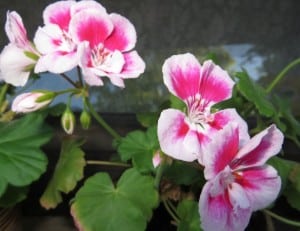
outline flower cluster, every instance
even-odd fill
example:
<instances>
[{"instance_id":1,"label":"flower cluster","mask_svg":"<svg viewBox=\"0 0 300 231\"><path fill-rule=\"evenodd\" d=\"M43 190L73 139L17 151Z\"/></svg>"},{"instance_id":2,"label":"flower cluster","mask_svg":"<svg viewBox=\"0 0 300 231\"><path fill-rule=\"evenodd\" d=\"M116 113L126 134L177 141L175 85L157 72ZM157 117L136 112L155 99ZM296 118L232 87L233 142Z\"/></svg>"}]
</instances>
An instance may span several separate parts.
<instances>
[{"instance_id":1,"label":"flower cluster","mask_svg":"<svg viewBox=\"0 0 300 231\"><path fill-rule=\"evenodd\" d=\"M281 188L281 180L275 168L267 164L268 160L280 152L284 136L274 123L251 138L248 131L248 125L235 108L219 109L216 105L231 98L235 83L228 73L211 60L204 61L202 66L195 56L190 53L174 55L166 59L162 67L163 81L169 91L186 105L184 110L171 108L162 110L154 129L149 128L146 135L140 131L125 138L121 137L101 119L89 102L89 86L103 86L103 77L107 77L114 86L125 87L124 79L139 77L145 71L145 63L134 48L137 37L134 26L127 18L115 13L108 13L102 5L93 0L76 1L66 0L48 4L43 13L43 25L38 28L32 41L29 40L21 18L17 12L8 12L5 28L9 41L0 54L0 80L15 87L25 86L32 73L39 74L46 72L58 74L72 84L73 88L55 92L47 90L39 90L18 95L12 103L11 110L16 113L29 113L48 106L57 95L68 93L71 99L74 95L82 97L84 103L80 121L83 128L88 129L91 122L91 115L117 140L116 145L122 161L132 160L132 166L127 163L112 163L116 166L133 167L121 176L117 190L107 175L97 175L82 187L74 200L71 211L76 224L82 230L108 230L119 223L109 219L107 227L102 220L90 222L88 214L99 215L96 210L90 210L95 204L86 195L100 195L99 200L115 198L100 205L115 213L122 207L125 211L120 222L127 222L127 218L136 216L146 222L150 217L151 211L157 204L160 183L163 173L159 169L163 164L170 165L174 159L184 162L192 162L204 171L205 184L202 186L198 207L203 230L236 231L244 230L248 225L252 212L265 208L276 199ZM56 178L51 184L41 200L44 207L53 208L58 204L61 191L66 193L74 189L79 177L77 164L81 166L82 173L85 165L79 143L69 139L62 146L63 163L55 170ZM68 135L73 133L75 125L75 116L71 109L69 100L61 117L62 126ZM153 194L141 198L136 195L135 189L139 190L144 187ZM78 68L78 80L70 78L65 72ZM76 159L74 166L62 167L73 154ZM60 179L56 176L71 177L68 179ZM93 206L85 206L83 202L89 203ZM150 145L143 150L148 140ZM150 149L150 158L146 154ZM144 160L151 160L150 164Z\"/></svg>"},{"instance_id":2,"label":"flower cluster","mask_svg":"<svg viewBox=\"0 0 300 231\"><path fill-rule=\"evenodd\" d=\"M0 78L6 82L15 86L24 86L27 82L31 72L37 73L48 72L60 74L71 70L76 67L80 67L85 81L90 86L95 86L103 85L102 77L108 77L113 84L119 87L124 87L124 79L129 78L135 78L145 71L145 63L134 49L136 41L136 32L134 27L130 21L121 15L114 13L108 14L103 6L92 0L78 2L70 0L68 1L61 1L51 4L45 8L43 15L44 25L38 28L33 39L33 43L28 39L26 30L23 24L22 19L16 11L8 12L5 26L5 30L10 42L3 50L0 57L0 65L1 73Z\"/></svg>"},{"instance_id":3,"label":"flower cluster","mask_svg":"<svg viewBox=\"0 0 300 231\"><path fill-rule=\"evenodd\" d=\"M211 61L207 61L201 66L195 57L189 54L175 55L166 60L163 66L163 74L164 82L171 93L183 100L187 108L187 115L178 109L167 109L162 111L158 123L158 137L162 151L166 154L176 159L187 161L197 160L200 165L204 166L204 175L207 182L204 186L199 201L199 209L202 226L205 231L214 231L217 226L219 231L235 231L244 230L248 224L252 212L264 208L277 198L281 185L281 180L274 168L266 164L267 159L280 152L283 141L283 134L273 125L250 139L248 133L247 123L239 116L235 109L226 109L212 113L213 105L231 97L234 83L226 72Z\"/></svg>"}]
</instances>

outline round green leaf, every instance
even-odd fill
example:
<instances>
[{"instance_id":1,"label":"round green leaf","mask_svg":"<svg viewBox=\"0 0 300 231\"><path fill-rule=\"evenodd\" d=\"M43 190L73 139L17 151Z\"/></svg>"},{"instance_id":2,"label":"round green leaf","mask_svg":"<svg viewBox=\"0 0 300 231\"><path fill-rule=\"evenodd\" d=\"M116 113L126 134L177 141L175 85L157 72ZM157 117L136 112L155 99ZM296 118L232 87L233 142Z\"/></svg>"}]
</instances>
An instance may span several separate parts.
<instances>
[{"instance_id":1,"label":"round green leaf","mask_svg":"<svg viewBox=\"0 0 300 231\"><path fill-rule=\"evenodd\" d=\"M71 209L75 222L80 229L86 231L119 231L120 229L123 231L136 231L145 230L147 222L147 220L151 218L152 210L158 204L158 194L154 187L154 179L149 176L144 176L134 169L128 169L121 177L116 187L113 183L110 177L107 173L99 173L89 178L78 192L72 205Z\"/></svg>"},{"instance_id":2,"label":"round green leaf","mask_svg":"<svg viewBox=\"0 0 300 231\"><path fill-rule=\"evenodd\" d=\"M47 165L47 159L43 152L40 150L40 146L46 143L51 138L51 132L48 126L43 123L43 116L36 114L32 114L8 123L1 123L0 126L0 179L0 189L7 184L20 187L21 186L25 186L38 179L45 170Z\"/></svg>"}]
</instances>

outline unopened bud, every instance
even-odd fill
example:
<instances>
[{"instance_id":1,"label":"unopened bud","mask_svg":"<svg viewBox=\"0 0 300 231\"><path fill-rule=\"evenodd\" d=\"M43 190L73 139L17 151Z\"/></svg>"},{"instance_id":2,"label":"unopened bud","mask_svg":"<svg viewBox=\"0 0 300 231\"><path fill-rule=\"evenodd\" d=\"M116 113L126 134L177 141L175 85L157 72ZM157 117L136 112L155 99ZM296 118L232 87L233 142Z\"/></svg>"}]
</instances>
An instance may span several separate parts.
<instances>
[{"instance_id":1,"label":"unopened bud","mask_svg":"<svg viewBox=\"0 0 300 231\"><path fill-rule=\"evenodd\" d=\"M154 154L152 159L152 163L154 167L155 168L159 166L161 164L162 160L161 154L159 150L157 150Z\"/></svg>"},{"instance_id":2,"label":"unopened bud","mask_svg":"<svg viewBox=\"0 0 300 231\"><path fill-rule=\"evenodd\" d=\"M61 123L64 130L67 134L71 134L73 133L76 121L74 113L68 108L67 108L63 114L61 118Z\"/></svg>"},{"instance_id":3,"label":"unopened bud","mask_svg":"<svg viewBox=\"0 0 300 231\"><path fill-rule=\"evenodd\" d=\"M12 104L12 111L16 112L17 113L27 113L31 112L36 111L46 106L51 103L55 96L56 95L52 92L46 91L34 91L36 92L25 93L18 95L14 100Z\"/></svg>"},{"instance_id":4,"label":"unopened bud","mask_svg":"<svg viewBox=\"0 0 300 231\"><path fill-rule=\"evenodd\" d=\"M80 122L83 129L88 129L90 126L91 122L91 118L90 114L86 111L85 110L83 111L82 112L80 116Z\"/></svg>"}]
</instances>

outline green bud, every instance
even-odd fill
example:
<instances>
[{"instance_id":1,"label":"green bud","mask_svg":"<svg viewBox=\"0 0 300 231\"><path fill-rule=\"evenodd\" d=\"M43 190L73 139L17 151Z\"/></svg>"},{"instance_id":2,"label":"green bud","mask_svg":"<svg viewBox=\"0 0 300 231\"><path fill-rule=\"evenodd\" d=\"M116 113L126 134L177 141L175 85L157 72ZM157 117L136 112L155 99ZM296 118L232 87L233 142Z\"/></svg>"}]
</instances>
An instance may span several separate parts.
<instances>
[{"instance_id":1,"label":"green bud","mask_svg":"<svg viewBox=\"0 0 300 231\"><path fill-rule=\"evenodd\" d=\"M68 108L70 107L68 107L63 114L61 118L61 123L64 130L67 134L72 134L74 130L76 122L75 116L73 112Z\"/></svg>"},{"instance_id":2,"label":"green bud","mask_svg":"<svg viewBox=\"0 0 300 231\"><path fill-rule=\"evenodd\" d=\"M80 116L80 122L83 129L88 129L90 126L91 122L91 118L90 114L86 111L85 110L83 111L82 112Z\"/></svg>"},{"instance_id":3,"label":"green bud","mask_svg":"<svg viewBox=\"0 0 300 231\"><path fill-rule=\"evenodd\" d=\"M39 90L41 91L34 91L34 93L42 93L42 95L38 97L35 101L36 103L40 103L48 101L52 101L56 96L57 95L53 92L44 90Z\"/></svg>"}]
</instances>

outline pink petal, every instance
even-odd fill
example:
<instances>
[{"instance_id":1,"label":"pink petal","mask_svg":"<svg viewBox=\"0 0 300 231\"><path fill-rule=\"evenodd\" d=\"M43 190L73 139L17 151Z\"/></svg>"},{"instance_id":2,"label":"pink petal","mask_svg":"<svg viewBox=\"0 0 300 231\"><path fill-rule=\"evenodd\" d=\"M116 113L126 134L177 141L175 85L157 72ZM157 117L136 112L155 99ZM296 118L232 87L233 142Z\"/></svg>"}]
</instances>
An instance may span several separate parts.
<instances>
[{"instance_id":1,"label":"pink petal","mask_svg":"<svg viewBox=\"0 0 300 231\"><path fill-rule=\"evenodd\" d=\"M167 59L164 63L162 69L164 82L167 87L171 93L175 95L184 100L191 96L195 96L199 92L200 84L200 69L201 67L197 59L190 53L185 53L187 54L174 55Z\"/></svg>"},{"instance_id":2,"label":"pink petal","mask_svg":"<svg viewBox=\"0 0 300 231\"><path fill-rule=\"evenodd\" d=\"M76 2L71 0L67 1L59 1L51 4L46 7L43 13L43 17L45 25L50 24L55 24L59 26L61 30L68 31L71 18L71 6L75 4L76 4Z\"/></svg>"},{"instance_id":3,"label":"pink petal","mask_svg":"<svg viewBox=\"0 0 300 231\"><path fill-rule=\"evenodd\" d=\"M124 78L136 78L140 76L145 70L146 65L142 58L140 57L136 51L131 51L133 52L123 53L124 60L125 58L125 63L122 70L119 74L117 74L115 75ZM112 76L116 76L113 74L109 75Z\"/></svg>"},{"instance_id":4,"label":"pink petal","mask_svg":"<svg viewBox=\"0 0 300 231\"><path fill-rule=\"evenodd\" d=\"M235 210L231 203L232 197L231 200L226 190L217 194L214 190L213 183L209 181L204 186L200 196L199 205L199 211L201 219L201 225L204 231L239 231L244 230L247 226L249 222L251 215L251 211L250 207L246 208L242 208L241 206L236 206ZM238 197L240 190L234 194Z\"/></svg>"},{"instance_id":5,"label":"pink petal","mask_svg":"<svg viewBox=\"0 0 300 231\"><path fill-rule=\"evenodd\" d=\"M23 49L27 49L31 50L30 47L31 47L27 37L27 32L23 24L23 23L22 19L18 13L14 11L10 12L8 10L7 15L7 19L5 25L5 31L11 43L15 44L18 47Z\"/></svg>"},{"instance_id":6,"label":"pink petal","mask_svg":"<svg viewBox=\"0 0 300 231\"><path fill-rule=\"evenodd\" d=\"M75 3L77 4L72 5L71 11L71 15L73 15L79 12L84 10L95 9L104 13L106 13L106 9L99 3L93 0L87 0L83 1L79 1Z\"/></svg>"},{"instance_id":7,"label":"pink petal","mask_svg":"<svg viewBox=\"0 0 300 231\"><path fill-rule=\"evenodd\" d=\"M15 86L23 86L27 83L30 73L30 71L26 70L30 66L35 64L35 61L29 58L24 54L24 50L23 50L19 48L14 44L11 43L6 46L5 46L0 55L0 79L4 80L7 83L11 84Z\"/></svg>"},{"instance_id":8,"label":"pink petal","mask_svg":"<svg viewBox=\"0 0 300 231\"><path fill-rule=\"evenodd\" d=\"M281 180L276 171L273 167L269 166L262 166L264 167L259 167L246 169L240 172L239 171L240 177L235 181L240 184L246 192L250 200L252 209L253 211L265 208L273 202L277 197L279 193L281 186Z\"/></svg>"},{"instance_id":9,"label":"pink petal","mask_svg":"<svg viewBox=\"0 0 300 231\"><path fill-rule=\"evenodd\" d=\"M63 35L64 36L60 28L56 25L47 25L43 27L39 27L35 34L34 39L34 43L38 51L42 54L46 54L54 52L60 49L60 45L64 39Z\"/></svg>"},{"instance_id":10,"label":"pink petal","mask_svg":"<svg viewBox=\"0 0 300 231\"><path fill-rule=\"evenodd\" d=\"M70 33L75 42L79 43L83 41L88 41L91 48L93 48L98 45L103 43L113 30L113 24L111 20L107 14L100 11L90 9L88 10L81 11L74 15L70 23Z\"/></svg>"},{"instance_id":11,"label":"pink petal","mask_svg":"<svg viewBox=\"0 0 300 231\"><path fill-rule=\"evenodd\" d=\"M205 150L202 150L202 163L205 167L204 173L207 180L214 178L218 174L227 166L228 166L235 157L238 151L239 141L239 135L237 125L229 125L216 133L215 133L211 141L205 146Z\"/></svg>"},{"instance_id":12,"label":"pink petal","mask_svg":"<svg viewBox=\"0 0 300 231\"><path fill-rule=\"evenodd\" d=\"M124 17L118 14L112 13L114 14L110 14L110 16L111 20L114 25L114 28L112 32L105 42L105 47L113 51L115 50L126 51L133 49L135 45L136 41L136 32L134 27L130 21Z\"/></svg>"},{"instance_id":13,"label":"pink petal","mask_svg":"<svg viewBox=\"0 0 300 231\"><path fill-rule=\"evenodd\" d=\"M78 57L77 52L68 53L64 54L64 53L58 51L44 56L41 56L39 60L37 62L35 69L35 73L39 73L44 71L48 71L57 74L66 72L72 69L76 66L78 65L79 61Z\"/></svg>"},{"instance_id":14,"label":"pink petal","mask_svg":"<svg viewBox=\"0 0 300 231\"><path fill-rule=\"evenodd\" d=\"M239 147L244 146L244 144L248 142L250 139L248 131L248 126L245 120L239 115L235 109L224 109L213 114L214 120L210 123L209 124L213 130L219 130L226 126L227 124L232 123L232 121L238 125L239 135Z\"/></svg>"},{"instance_id":15,"label":"pink petal","mask_svg":"<svg viewBox=\"0 0 300 231\"><path fill-rule=\"evenodd\" d=\"M277 129L275 125L271 125L271 126L267 128L253 137L251 139L243 148L241 148L237 156L239 160L232 168L239 167L237 168L245 167L258 166L262 165L271 157L279 153L280 149L281 150L284 137L281 131Z\"/></svg>"},{"instance_id":16,"label":"pink petal","mask_svg":"<svg viewBox=\"0 0 300 231\"><path fill-rule=\"evenodd\" d=\"M201 70L201 80L200 87L198 90L203 99L207 100L205 101L216 103L227 99L231 97L233 88L234 82L230 77L227 72L222 69L217 65L216 65L210 60L204 62L202 67Z\"/></svg>"},{"instance_id":17,"label":"pink petal","mask_svg":"<svg viewBox=\"0 0 300 231\"><path fill-rule=\"evenodd\" d=\"M200 146L197 134L195 131L190 130L189 125L185 121L185 115L181 111L174 109L167 109L162 112L158 121L158 137L162 151L168 155L176 159L187 161L192 161L198 158L198 154L200 153Z\"/></svg>"}]
</instances>

